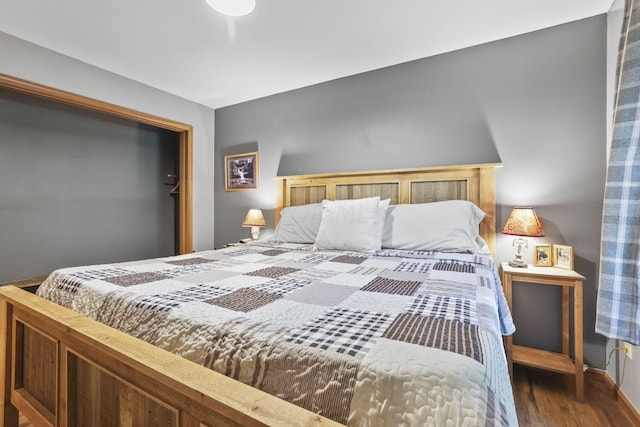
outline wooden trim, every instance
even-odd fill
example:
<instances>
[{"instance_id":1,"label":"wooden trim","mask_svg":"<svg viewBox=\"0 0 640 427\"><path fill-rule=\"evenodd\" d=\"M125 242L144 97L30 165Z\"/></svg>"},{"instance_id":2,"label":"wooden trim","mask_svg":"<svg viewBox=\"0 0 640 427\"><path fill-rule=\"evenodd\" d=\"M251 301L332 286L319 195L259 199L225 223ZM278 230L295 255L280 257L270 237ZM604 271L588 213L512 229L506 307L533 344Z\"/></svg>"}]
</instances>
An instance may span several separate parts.
<instances>
[{"instance_id":1,"label":"wooden trim","mask_svg":"<svg viewBox=\"0 0 640 427\"><path fill-rule=\"evenodd\" d=\"M33 425L47 427L55 427L56 416L49 411L36 399L23 389L19 389L12 392L12 403L19 409L20 413L33 423Z\"/></svg>"},{"instance_id":2,"label":"wooden trim","mask_svg":"<svg viewBox=\"0 0 640 427\"><path fill-rule=\"evenodd\" d=\"M488 163L484 164L474 164L464 165L442 166L400 169L393 169L368 171L341 172L283 176L274 177L275 180L290 179L298 179L296 180L311 179L335 178L344 177L362 177L380 175L407 174L416 173L421 173L427 171L435 172L440 171L465 170L482 169L480 168L494 169L498 167L502 167L502 163Z\"/></svg>"},{"instance_id":3,"label":"wooden trim","mask_svg":"<svg viewBox=\"0 0 640 427\"><path fill-rule=\"evenodd\" d=\"M496 216L495 169L502 166L499 164L490 164L486 165L478 165L480 185L479 192L479 205L486 215L485 219L481 225L481 234L484 236L492 236L487 243L492 253L495 254Z\"/></svg>"},{"instance_id":4,"label":"wooden trim","mask_svg":"<svg viewBox=\"0 0 640 427\"><path fill-rule=\"evenodd\" d=\"M276 177L276 224L279 220L281 210L285 207L291 206L291 189L322 186L326 188L326 198L333 201L336 196L336 187L342 185L373 184L386 184L391 183L398 184L399 193L398 197L399 203L412 203L411 183L438 181L467 181L466 199L475 203L485 212L486 216L480 225L480 234L486 242L491 252L495 254L496 210L495 185L495 170L501 164L491 163L491 164L448 166L392 170L327 173L307 175L285 176Z\"/></svg>"},{"instance_id":5,"label":"wooden trim","mask_svg":"<svg viewBox=\"0 0 640 427\"><path fill-rule=\"evenodd\" d=\"M126 119L179 133L180 147L179 161L180 167L179 222L178 230L179 236L178 250L180 254L192 252L192 159L193 143L192 138L193 130L192 126L102 101L25 80L0 73L0 87L9 90L91 111L99 112L107 115Z\"/></svg>"},{"instance_id":6,"label":"wooden trim","mask_svg":"<svg viewBox=\"0 0 640 427\"><path fill-rule=\"evenodd\" d=\"M14 345L12 329L13 307L5 299L0 299L0 343L4 346L0 351L0 377L3 381L0 391L0 397L2 401L0 403L0 425L8 427L18 426L19 415L18 411L11 403L11 368L13 357L12 353Z\"/></svg>"},{"instance_id":7,"label":"wooden trim","mask_svg":"<svg viewBox=\"0 0 640 427\"><path fill-rule=\"evenodd\" d=\"M58 394L57 411L58 417L63 420L72 420L75 415L69 409L68 396L74 395L75 389L72 390L69 379L69 373L73 369L72 362L69 357L69 349L63 342L58 347L58 362L59 368L57 381L59 388L56 390ZM66 425L77 425L77 423L67 422Z\"/></svg>"},{"instance_id":8,"label":"wooden trim","mask_svg":"<svg viewBox=\"0 0 640 427\"><path fill-rule=\"evenodd\" d=\"M13 339L12 331L18 323L45 333L57 343L56 383L57 409L52 425L67 425L74 416L74 408L65 406L70 402L86 405L74 395L77 383L80 389L95 386L97 380L78 376L65 378L78 364L80 358L107 375L109 384L117 383L120 389L133 390L167 408L177 415L176 427L182 421L187 426L209 425L232 426L287 426L294 425L336 427L340 424L187 360L179 356L142 341L32 294L11 286L0 287L0 334L6 347L1 354L6 357L4 381L4 408L3 419L5 427L18 427L17 411L7 401L9 391L14 399L22 403L30 398L27 389L17 390L11 386L12 375L7 375L6 366L11 364L20 366L24 360L14 354L27 353L29 349L16 351L17 340ZM33 421L50 420L51 414L35 402L25 402ZM111 398L101 400L101 410L119 411L118 401L112 393ZM123 410L119 414L121 425L137 425L132 411ZM30 369L45 370L52 368L35 363ZM149 409L149 416L154 416L153 411Z\"/></svg>"},{"instance_id":9,"label":"wooden trim","mask_svg":"<svg viewBox=\"0 0 640 427\"><path fill-rule=\"evenodd\" d=\"M587 375L596 377L605 383L608 388L612 393L613 397L620 402L621 406L628 417L634 421L632 425L636 425L640 426L640 413L629 399L610 376L607 371L590 367L588 367L586 373Z\"/></svg>"},{"instance_id":10,"label":"wooden trim","mask_svg":"<svg viewBox=\"0 0 640 427\"><path fill-rule=\"evenodd\" d=\"M40 84L0 73L0 87L17 92L69 105L72 105L84 109L103 113L109 115L135 121L164 129L180 132L190 130L192 126L157 116L98 100Z\"/></svg>"},{"instance_id":11,"label":"wooden trim","mask_svg":"<svg viewBox=\"0 0 640 427\"><path fill-rule=\"evenodd\" d=\"M179 179L179 216L178 220L179 246L178 250L180 254L185 254L193 251L193 229L192 220L193 214L192 207L193 169L193 131L190 129L187 131L180 132L180 147L179 160L180 164Z\"/></svg>"}]
</instances>

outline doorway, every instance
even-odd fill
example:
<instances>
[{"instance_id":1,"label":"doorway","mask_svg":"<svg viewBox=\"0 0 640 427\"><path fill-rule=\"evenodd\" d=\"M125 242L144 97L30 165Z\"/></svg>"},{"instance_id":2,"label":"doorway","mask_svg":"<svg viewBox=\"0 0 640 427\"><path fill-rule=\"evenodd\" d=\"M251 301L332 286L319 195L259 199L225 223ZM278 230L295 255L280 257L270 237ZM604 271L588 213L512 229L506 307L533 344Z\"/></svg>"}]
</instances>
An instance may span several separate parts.
<instances>
[{"instance_id":1,"label":"doorway","mask_svg":"<svg viewBox=\"0 0 640 427\"><path fill-rule=\"evenodd\" d=\"M52 268L147 258L192 252L191 219L191 126L185 125L5 76L0 75L0 107L5 109L0 116L0 164L0 207L0 233L5 244L0 248L2 271L0 282L11 281L48 273Z\"/></svg>"}]
</instances>

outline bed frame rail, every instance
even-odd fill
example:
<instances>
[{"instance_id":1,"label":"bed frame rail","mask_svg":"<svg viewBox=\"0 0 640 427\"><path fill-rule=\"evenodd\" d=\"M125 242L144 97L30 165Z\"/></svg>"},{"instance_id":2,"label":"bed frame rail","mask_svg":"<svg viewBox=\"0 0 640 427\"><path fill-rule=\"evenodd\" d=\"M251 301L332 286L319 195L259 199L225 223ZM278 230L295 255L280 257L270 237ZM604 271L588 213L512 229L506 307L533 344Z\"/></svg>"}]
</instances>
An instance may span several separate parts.
<instances>
[{"instance_id":1,"label":"bed frame rail","mask_svg":"<svg viewBox=\"0 0 640 427\"><path fill-rule=\"evenodd\" d=\"M19 412L36 426L175 426L192 427L215 426L336 426L340 424L217 373L164 350L127 335L13 286L0 287L0 338L3 350L0 355L0 370L3 380L0 422L4 427L17 427Z\"/></svg>"}]
</instances>

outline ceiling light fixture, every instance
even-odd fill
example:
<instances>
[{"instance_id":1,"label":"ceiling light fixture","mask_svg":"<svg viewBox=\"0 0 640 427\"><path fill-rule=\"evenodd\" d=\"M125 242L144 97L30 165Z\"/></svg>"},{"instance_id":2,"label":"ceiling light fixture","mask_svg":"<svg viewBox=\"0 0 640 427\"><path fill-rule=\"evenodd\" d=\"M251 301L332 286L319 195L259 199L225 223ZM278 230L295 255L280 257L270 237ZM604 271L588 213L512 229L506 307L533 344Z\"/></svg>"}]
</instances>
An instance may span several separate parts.
<instances>
[{"instance_id":1,"label":"ceiling light fixture","mask_svg":"<svg viewBox=\"0 0 640 427\"><path fill-rule=\"evenodd\" d=\"M255 8L256 4L255 0L206 0L207 4L213 9L218 12L225 15L234 17L243 16L250 14Z\"/></svg>"}]
</instances>

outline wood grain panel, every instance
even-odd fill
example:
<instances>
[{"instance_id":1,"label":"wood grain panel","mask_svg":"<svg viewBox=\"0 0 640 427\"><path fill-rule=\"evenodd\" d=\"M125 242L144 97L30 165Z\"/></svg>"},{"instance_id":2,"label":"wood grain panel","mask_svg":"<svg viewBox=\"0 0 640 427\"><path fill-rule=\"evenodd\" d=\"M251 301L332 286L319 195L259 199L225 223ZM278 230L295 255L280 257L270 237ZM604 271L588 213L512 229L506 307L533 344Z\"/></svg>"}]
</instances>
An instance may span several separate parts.
<instances>
[{"instance_id":1,"label":"wood grain panel","mask_svg":"<svg viewBox=\"0 0 640 427\"><path fill-rule=\"evenodd\" d=\"M327 187L323 185L321 186L295 187L291 188L290 195L290 201L289 206L296 206L314 203L318 203L327 198Z\"/></svg>"},{"instance_id":2,"label":"wood grain panel","mask_svg":"<svg viewBox=\"0 0 640 427\"><path fill-rule=\"evenodd\" d=\"M468 200L468 180L448 180L446 181L422 181L412 182L410 191L411 195L410 199L410 203L423 203L436 202L450 200Z\"/></svg>"},{"instance_id":3,"label":"wood grain panel","mask_svg":"<svg viewBox=\"0 0 640 427\"><path fill-rule=\"evenodd\" d=\"M79 427L91 425L98 425L106 427L125 427L132 426L167 427L177 426L177 411L169 406L161 404L125 382L115 378L103 370L71 353L68 357L69 361L69 370L68 375L70 387L75 392L69 396L70 419L69 426Z\"/></svg>"},{"instance_id":4,"label":"wood grain panel","mask_svg":"<svg viewBox=\"0 0 640 427\"><path fill-rule=\"evenodd\" d=\"M379 196L381 200L390 199L392 204L399 204L399 183L392 182L394 183L382 183L360 184L352 184L336 185L336 200L346 200L363 198Z\"/></svg>"},{"instance_id":5,"label":"wood grain panel","mask_svg":"<svg viewBox=\"0 0 640 427\"><path fill-rule=\"evenodd\" d=\"M57 342L35 330L20 323L18 329L22 334L21 342L23 346L22 351L18 352L22 357L22 363L17 365L21 369L16 369L15 376L15 388L18 389L22 388L45 407L51 414L56 414L56 384L57 380L56 376Z\"/></svg>"},{"instance_id":6,"label":"wood grain panel","mask_svg":"<svg viewBox=\"0 0 640 427\"><path fill-rule=\"evenodd\" d=\"M69 427L99 424L108 427L117 427L119 423L118 398L118 384L107 376L102 374L99 370L93 368L88 364L83 362L73 355L68 353L68 380L69 388L74 391L68 397L69 415Z\"/></svg>"},{"instance_id":7,"label":"wood grain panel","mask_svg":"<svg viewBox=\"0 0 640 427\"><path fill-rule=\"evenodd\" d=\"M3 379L3 383L0 389L0 425L13 427L18 425L19 417L18 409L11 403L12 390L14 386L12 378L12 367L16 358L14 350L15 332L13 326L13 306L9 304L4 300L0 300L0 342L3 346L0 352L0 379Z\"/></svg>"}]
</instances>

